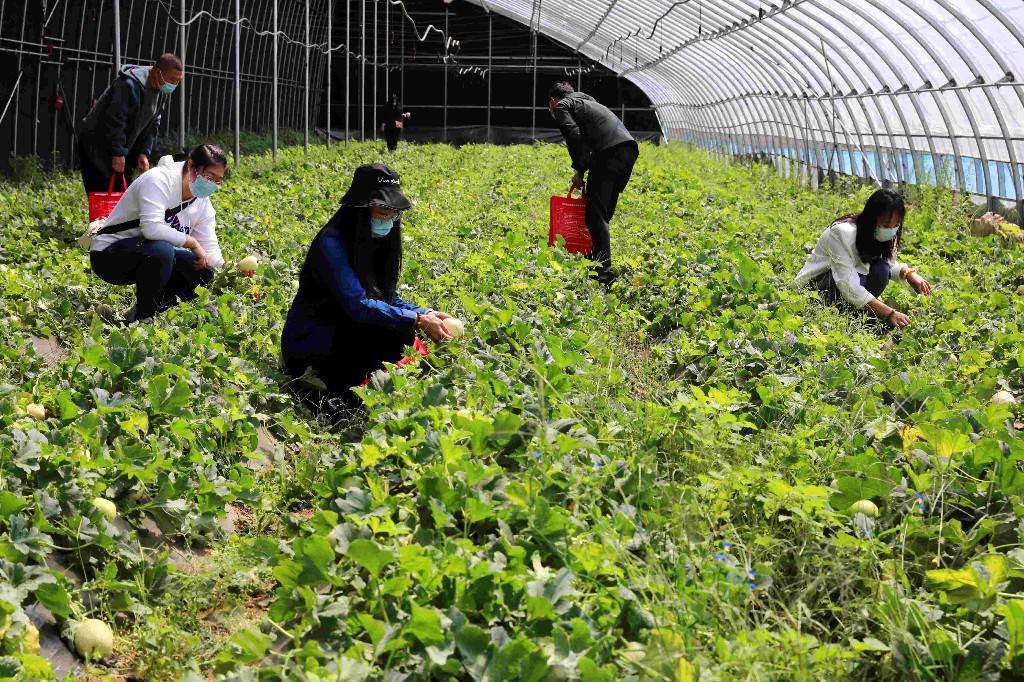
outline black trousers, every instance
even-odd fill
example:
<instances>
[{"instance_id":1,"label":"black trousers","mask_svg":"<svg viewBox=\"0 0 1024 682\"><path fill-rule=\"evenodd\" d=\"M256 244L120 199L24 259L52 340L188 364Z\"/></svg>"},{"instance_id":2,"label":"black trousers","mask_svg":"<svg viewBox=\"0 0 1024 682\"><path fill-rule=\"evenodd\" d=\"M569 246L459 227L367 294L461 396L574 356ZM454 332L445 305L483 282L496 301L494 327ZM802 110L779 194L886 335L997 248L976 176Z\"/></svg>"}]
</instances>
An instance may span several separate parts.
<instances>
[{"instance_id":1,"label":"black trousers","mask_svg":"<svg viewBox=\"0 0 1024 682\"><path fill-rule=\"evenodd\" d=\"M81 175L86 194L93 192L104 192L108 190L112 172L109 168L98 168L93 162L91 152L80 140L77 149ZM126 158L125 169L125 182L130 185L134 178L135 165L138 157L132 159ZM115 184L115 191L123 191L119 178Z\"/></svg>"},{"instance_id":2,"label":"black trousers","mask_svg":"<svg viewBox=\"0 0 1024 682\"><path fill-rule=\"evenodd\" d=\"M176 247L167 241L138 238L124 238L101 251L90 251L90 261L93 271L106 282L117 285L136 285L136 319L147 319L181 302L196 298L195 289L212 281L214 274L210 268L196 270L194 266L196 257L190 250Z\"/></svg>"},{"instance_id":3,"label":"black trousers","mask_svg":"<svg viewBox=\"0 0 1024 682\"><path fill-rule=\"evenodd\" d=\"M879 259L870 265L868 274L859 274L860 283L877 298L883 293L889 282L891 270L888 262ZM821 292L822 298L825 302L834 306L844 300L836 284L831 270L827 270L815 283L816 288Z\"/></svg>"},{"instance_id":4,"label":"black trousers","mask_svg":"<svg viewBox=\"0 0 1024 682\"><path fill-rule=\"evenodd\" d=\"M414 331L397 331L373 325L353 323L337 329L330 346L320 349L308 349L302 354L289 353L287 348L283 349L285 369L290 376L298 378L311 366L316 372L318 377L326 386L327 391L319 391L293 381L290 388L302 402L314 411L321 412L334 419L334 412L356 409L362 402L350 389L364 382L373 371L383 368L385 362L395 363L403 357L405 347L414 344Z\"/></svg>"},{"instance_id":5,"label":"black trousers","mask_svg":"<svg viewBox=\"0 0 1024 682\"><path fill-rule=\"evenodd\" d=\"M392 152L396 150L402 133L401 129L395 128L387 125L385 128L384 134L388 150Z\"/></svg>"},{"instance_id":6,"label":"black trousers","mask_svg":"<svg viewBox=\"0 0 1024 682\"><path fill-rule=\"evenodd\" d=\"M624 190L627 185L639 153L638 145L631 140L592 155L586 187L586 208L585 221L593 243L592 260L600 262L599 280L607 282L611 277L611 265L610 222L614 215L620 193Z\"/></svg>"}]
</instances>

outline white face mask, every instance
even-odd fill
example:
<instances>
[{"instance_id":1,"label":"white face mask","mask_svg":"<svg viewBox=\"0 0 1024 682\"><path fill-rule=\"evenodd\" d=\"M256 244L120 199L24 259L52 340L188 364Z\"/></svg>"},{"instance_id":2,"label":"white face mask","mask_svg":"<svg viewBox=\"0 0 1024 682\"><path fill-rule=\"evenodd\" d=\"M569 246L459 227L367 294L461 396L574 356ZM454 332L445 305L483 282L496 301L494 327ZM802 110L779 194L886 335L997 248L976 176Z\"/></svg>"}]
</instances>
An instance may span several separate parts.
<instances>
[{"instance_id":1,"label":"white face mask","mask_svg":"<svg viewBox=\"0 0 1024 682\"><path fill-rule=\"evenodd\" d=\"M880 242L888 242L893 240L896 236L900 226L889 228L878 226L875 231L875 239Z\"/></svg>"}]
</instances>

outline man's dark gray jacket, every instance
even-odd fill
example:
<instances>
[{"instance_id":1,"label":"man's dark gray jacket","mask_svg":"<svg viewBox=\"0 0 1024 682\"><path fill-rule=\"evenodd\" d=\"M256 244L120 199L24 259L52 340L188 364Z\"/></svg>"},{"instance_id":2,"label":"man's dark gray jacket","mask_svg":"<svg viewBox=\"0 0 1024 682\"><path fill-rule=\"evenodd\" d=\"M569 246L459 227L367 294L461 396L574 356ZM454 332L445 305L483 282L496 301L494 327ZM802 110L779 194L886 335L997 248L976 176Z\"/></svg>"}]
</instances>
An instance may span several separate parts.
<instances>
[{"instance_id":1,"label":"man's dark gray jacket","mask_svg":"<svg viewBox=\"0 0 1024 682\"><path fill-rule=\"evenodd\" d=\"M572 162L572 167L581 175L589 168L591 155L617 145L634 140L621 121L606 107L585 93L575 92L560 100L554 109L554 117L565 139Z\"/></svg>"}]
</instances>

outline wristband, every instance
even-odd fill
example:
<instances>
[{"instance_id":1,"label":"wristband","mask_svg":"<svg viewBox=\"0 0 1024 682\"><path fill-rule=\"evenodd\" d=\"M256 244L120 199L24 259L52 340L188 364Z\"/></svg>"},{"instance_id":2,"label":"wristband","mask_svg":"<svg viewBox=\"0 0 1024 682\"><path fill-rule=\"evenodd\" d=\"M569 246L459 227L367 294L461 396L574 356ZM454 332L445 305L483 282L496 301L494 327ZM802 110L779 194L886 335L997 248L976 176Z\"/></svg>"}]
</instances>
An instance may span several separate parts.
<instances>
[{"instance_id":1,"label":"wristband","mask_svg":"<svg viewBox=\"0 0 1024 682\"><path fill-rule=\"evenodd\" d=\"M905 280L909 280L909 277L917 272L916 269L909 266L906 266L900 275L901 279Z\"/></svg>"}]
</instances>

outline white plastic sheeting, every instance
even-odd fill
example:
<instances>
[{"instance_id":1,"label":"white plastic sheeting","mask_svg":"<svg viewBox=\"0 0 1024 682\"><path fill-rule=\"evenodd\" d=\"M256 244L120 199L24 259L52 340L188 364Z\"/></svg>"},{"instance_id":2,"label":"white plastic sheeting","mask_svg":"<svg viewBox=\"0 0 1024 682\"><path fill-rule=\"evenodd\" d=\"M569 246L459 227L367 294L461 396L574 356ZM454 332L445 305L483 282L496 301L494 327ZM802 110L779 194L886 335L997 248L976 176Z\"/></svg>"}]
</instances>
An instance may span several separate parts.
<instances>
[{"instance_id":1,"label":"white plastic sheeting","mask_svg":"<svg viewBox=\"0 0 1024 682\"><path fill-rule=\"evenodd\" d=\"M521 22L633 81L652 99L666 136L737 154L767 154L822 168L898 182L944 182L974 193L1019 200L1024 196L1024 91L1024 1L1015 0L467 0L486 9Z\"/></svg>"}]
</instances>

